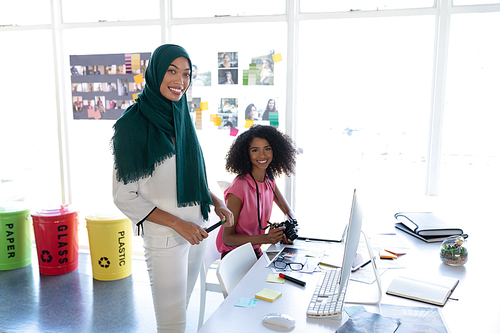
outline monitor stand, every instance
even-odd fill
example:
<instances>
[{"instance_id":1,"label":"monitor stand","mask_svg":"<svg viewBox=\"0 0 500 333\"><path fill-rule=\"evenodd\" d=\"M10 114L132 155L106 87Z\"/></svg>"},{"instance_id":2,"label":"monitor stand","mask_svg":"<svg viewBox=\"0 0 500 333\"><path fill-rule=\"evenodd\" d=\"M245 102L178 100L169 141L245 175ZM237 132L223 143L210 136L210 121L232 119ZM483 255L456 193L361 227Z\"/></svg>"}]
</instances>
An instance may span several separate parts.
<instances>
[{"instance_id":1,"label":"monitor stand","mask_svg":"<svg viewBox=\"0 0 500 333\"><path fill-rule=\"evenodd\" d=\"M379 272L378 272L372 250L370 242L368 238L363 230L360 231L363 235L366 243L370 258L372 259L371 261L371 265L375 276L378 289L379 297L378 295L378 300L374 301L357 301L359 300L353 301L344 301L347 303L355 303L362 304L375 305L380 303L382 299L383 294L382 289Z\"/></svg>"}]
</instances>

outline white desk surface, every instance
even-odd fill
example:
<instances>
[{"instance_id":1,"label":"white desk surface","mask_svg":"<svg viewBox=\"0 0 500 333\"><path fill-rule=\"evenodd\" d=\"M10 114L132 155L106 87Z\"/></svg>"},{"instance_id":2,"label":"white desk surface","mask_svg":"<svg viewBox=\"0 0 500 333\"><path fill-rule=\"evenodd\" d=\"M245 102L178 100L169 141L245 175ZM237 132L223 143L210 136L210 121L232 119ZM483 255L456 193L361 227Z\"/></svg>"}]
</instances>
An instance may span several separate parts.
<instances>
[{"instance_id":1,"label":"white desk surface","mask_svg":"<svg viewBox=\"0 0 500 333\"><path fill-rule=\"evenodd\" d=\"M388 304L419 307L436 307L429 304L410 300L385 294L388 286L394 278L400 275L439 275L455 277L461 280L451 297L460 299L457 301L449 300L444 307L438 307L450 333L473 332L500 332L500 287L496 286L498 266L495 259L497 251L493 240L500 234L496 233L486 236L486 232L477 227L478 233L468 239L469 261L462 267L452 267L444 265L439 258L440 243L426 243L395 229L396 236L408 244L407 254L397 259L407 267L399 269L389 269L381 275L383 296L381 304ZM305 314L320 274L293 273L289 274L308 283L304 288L288 281L282 284L264 282L272 271L265 267L267 263L263 255L208 320L199 332L203 333L224 332L324 332L333 332L349 319L345 311L341 320L308 318ZM376 299L378 292L376 285L350 281L346 300L360 300L368 301ZM255 308L243 308L233 306L240 297L253 298L263 287L281 291L283 295L274 302L259 300ZM262 318L268 313L286 313L296 320L295 328L290 330L262 324ZM379 306L363 305L367 311L378 312ZM359 304L347 302L344 307L354 306ZM331 246L342 248L338 243ZM302 245L296 242L297 247ZM466 230L469 234L473 231Z\"/></svg>"}]
</instances>

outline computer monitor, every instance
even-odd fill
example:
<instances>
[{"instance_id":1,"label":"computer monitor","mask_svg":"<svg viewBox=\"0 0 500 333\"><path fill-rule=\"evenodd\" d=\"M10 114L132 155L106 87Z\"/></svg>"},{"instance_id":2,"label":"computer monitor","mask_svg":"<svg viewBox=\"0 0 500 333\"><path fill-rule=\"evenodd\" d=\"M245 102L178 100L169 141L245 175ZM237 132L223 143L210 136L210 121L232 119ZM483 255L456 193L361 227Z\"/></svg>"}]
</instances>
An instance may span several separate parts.
<instances>
[{"instance_id":1,"label":"computer monitor","mask_svg":"<svg viewBox=\"0 0 500 333\"><path fill-rule=\"evenodd\" d=\"M344 286L348 281L350 276L352 264L353 264L356 254L360 238L361 230L362 225L363 213L356 194L356 189L354 189L349 222L347 228L345 235L344 242L344 251L342 267L342 272L340 282L340 290L342 290Z\"/></svg>"},{"instance_id":2,"label":"computer monitor","mask_svg":"<svg viewBox=\"0 0 500 333\"><path fill-rule=\"evenodd\" d=\"M298 219L298 239L309 241L318 241L340 243L345 236L346 227L350 217L350 212L352 208L352 200L353 186L348 187L343 186L334 190L335 194L330 198L331 202L320 201L316 204L322 208L315 211L313 215L307 213L307 219L302 219L303 212L294 211Z\"/></svg>"},{"instance_id":3,"label":"computer monitor","mask_svg":"<svg viewBox=\"0 0 500 333\"><path fill-rule=\"evenodd\" d=\"M354 189L350 217L345 236L344 252L341 276L339 290L343 290L343 287L348 283L351 272L351 268L355 258L362 230L363 211L356 193L356 189ZM373 269L376 278L377 286L379 290L379 297L377 301L349 301L349 303L353 302L367 304L376 304L381 301L382 293L380 278L370 244L368 237L363 233L371 261L371 265Z\"/></svg>"}]
</instances>

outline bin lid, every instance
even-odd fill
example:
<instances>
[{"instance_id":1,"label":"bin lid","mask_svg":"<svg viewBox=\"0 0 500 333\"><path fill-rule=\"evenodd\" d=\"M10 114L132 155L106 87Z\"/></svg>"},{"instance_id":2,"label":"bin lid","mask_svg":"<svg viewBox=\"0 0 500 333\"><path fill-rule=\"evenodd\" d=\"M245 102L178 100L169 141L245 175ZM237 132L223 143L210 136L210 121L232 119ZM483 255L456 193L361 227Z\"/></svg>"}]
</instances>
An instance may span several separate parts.
<instances>
[{"instance_id":1,"label":"bin lid","mask_svg":"<svg viewBox=\"0 0 500 333\"><path fill-rule=\"evenodd\" d=\"M129 221L129 217L128 219L125 215L114 213L94 213L86 216L85 218L87 221L93 221L102 223L109 222L118 222Z\"/></svg>"},{"instance_id":2,"label":"bin lid","mask_svg":"<svg viewBox=\"0 0 500 333\"><path fill-rule=\"evenodd\" d=\"M42 209L39 211L30 215L40 217L52 217L68 215L72 214L77 213L77 210L76 210L69 205L67 204L63 204L65 205L60 205L60 207L55 206Z\"/></svg>"},{"instance_id":3,"label":"bin lid","mask_svg":"<svg viewBox=\"0 0 500 333\"><path fill-rule=\"evenodd\" d=\"M16 214L29 212L30 210L24 202L18 201L3 201L5 202L0 202L0 214Z\"/></svg>"}]
</instances>

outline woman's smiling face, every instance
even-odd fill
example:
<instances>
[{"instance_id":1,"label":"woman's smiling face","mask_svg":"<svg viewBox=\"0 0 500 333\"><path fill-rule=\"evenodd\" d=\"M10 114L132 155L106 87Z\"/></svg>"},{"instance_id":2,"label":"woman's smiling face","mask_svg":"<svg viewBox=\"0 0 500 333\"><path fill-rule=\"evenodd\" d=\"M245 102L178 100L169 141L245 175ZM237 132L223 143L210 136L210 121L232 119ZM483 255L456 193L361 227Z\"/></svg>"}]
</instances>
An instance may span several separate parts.
<instances>
[{"instance_id":1,"label":"woman's smiling face","mask_svg":"<svg viewBox=\"0 0 500 333\"><path fill-rule=\"evenodd\" d=\"M271 146L266 139L259 138L255 137L251 142L249 148L249 152L250 160L252 164L252 170L256 170L265 171L271 162L273 158L273 151Z\"/></svg>"},{"instance_id":2,"label":"woman's smiling face","mask_svg":"<svg viewBox=\"0 0 500 333\"><path fill-rule=\"evenodd\" d=\"M179 57L174 60L169 66L166 72L160 87L160 91L163 96L168 99L172 101L176 101L180 100L189 85L191 72L190 68L190 64L187 58L183 57Z\"/></svg>"}]
</instances>

